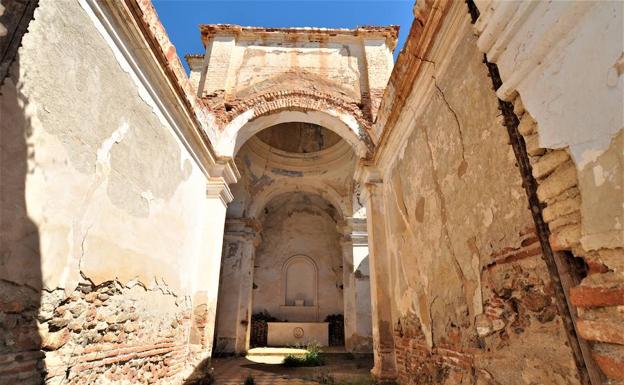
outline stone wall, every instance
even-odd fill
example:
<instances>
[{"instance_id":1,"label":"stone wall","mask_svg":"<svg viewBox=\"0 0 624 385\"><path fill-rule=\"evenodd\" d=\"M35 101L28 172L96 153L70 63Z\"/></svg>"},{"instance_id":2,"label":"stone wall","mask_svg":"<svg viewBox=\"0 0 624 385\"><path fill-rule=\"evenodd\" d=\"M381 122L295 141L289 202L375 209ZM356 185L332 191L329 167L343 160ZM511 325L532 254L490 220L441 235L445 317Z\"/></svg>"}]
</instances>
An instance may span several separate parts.
<instances>
[{"instance_id":1,"label":"stone wall","mask_svg":"<svg viewBox=\"0 0 624 385\"><path fill-rule=\"evenodd\" d=\"M516 162L505 128L501 124L498 103L476 42L465 4L458 2L441 2L444 18L409 92L409 97L390 128L391 132L379 155L387 229L387 254L389 262L395 353L398 376L400 384L438 384L483 383L528 384L532 383L575 384L579 379L537 236Z\"/></svg>"},{"instance_id":2,"label":"stone wall","mask_svg":"<svg viewBox=\"0 0 624 385\"><path fill-rule=\"evenodd\" d=\"M180 372L185 366L188 353L188 341L191 304L188 298L180 297L158 290L149 290L136 281L130 282L123 286L117 281L109 281L98 286L82 284L66 298L59 290L43 296L39 319L44 350L50 350L46 355L47 378L51 384L64 380L71 384L89 384L95 381L150 383L158 383Z\"/></svg>"},{"instance_id":3,"label":"stone wall","mask_svg":"<svg viewBox=\"0 0 624 385\"><path fill-rule=\"evenodd\" d=\"M211 216L206 194L206 177L149 93L138 83L135 75L94 18L83 1L41 1L0 93L1 176L0 193L0 330L0 384L39 384L43 372L49 384L79 384L135 382L158 383L181 380L175 376L189 361L189 353L195 353L189 339L206 352L210 344L193 336L191 310L200 277L192 273L208 248L206 220ZM211 307L214 315L215 290Z\"/></svg>"}]
</instances>

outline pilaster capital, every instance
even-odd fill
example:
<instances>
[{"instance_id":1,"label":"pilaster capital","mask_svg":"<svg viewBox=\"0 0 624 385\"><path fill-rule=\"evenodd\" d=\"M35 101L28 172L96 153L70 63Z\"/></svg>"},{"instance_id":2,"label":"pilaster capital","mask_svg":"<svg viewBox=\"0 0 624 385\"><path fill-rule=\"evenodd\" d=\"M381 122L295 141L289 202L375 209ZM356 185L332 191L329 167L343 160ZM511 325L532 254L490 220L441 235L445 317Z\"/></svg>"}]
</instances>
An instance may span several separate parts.
<instances>
[{"instance_id":1,"label":"pilaster capital","mask_svg":"<svg viewBox=\"0 0 624 385\"><path fill-rule=\"evenodd\" d=\"M212 177L207 180L206 186L206 196L211 199L220 199L224 206L227 206L234 198L230 190L228 185L225 180L221 177Z\"/></svg>"},{"instance_id":2,"label":"pilaster capital","mask_svg":"<svg viewBox=\"0 0 624 385\"><path fill-rule=\"evenodd\" d=\"M214 164L210 170L211 177L216 178L221 177L228 184L236 183L241 176L239 171L237 168L233 158L227 157L219 157Z\"/></svg>"},{"instance_id":3,"label":"pilaster capital","mask_svg":"<svg viewBox=\"0 0 624 385\"><path fill-rule=\"evenodd\" d=\"M359 165L355 172L354 178L360 183L365 185L372 184L379 184L383 182L382 178L381 173L377 167L368 165Z\"/></svg>"},{"instance_id":4,"label":"pilaster capital","mask_svg":"<svg viewBox=\"0 0 624 385\"><path fill-rule=\"evenodd\" d=\"M338 222L337 229L340 234L340 241L345 243L349 243L353 245L368 245L368 236L366 218L361 218L349 217L344 220Z\"/></svg>"},{"instance_id":5,"label":"pilaster capital","mask_svg":"<svg viewBox=\"0 0 624 385\"><path fill-rule=\"evenodd\" d=\"M260 236L262 227L260 222L253 218L226 218L224 237L231 240L251 241L255 247L259 244L261 238Z\"/></svg>"}]
</instances>

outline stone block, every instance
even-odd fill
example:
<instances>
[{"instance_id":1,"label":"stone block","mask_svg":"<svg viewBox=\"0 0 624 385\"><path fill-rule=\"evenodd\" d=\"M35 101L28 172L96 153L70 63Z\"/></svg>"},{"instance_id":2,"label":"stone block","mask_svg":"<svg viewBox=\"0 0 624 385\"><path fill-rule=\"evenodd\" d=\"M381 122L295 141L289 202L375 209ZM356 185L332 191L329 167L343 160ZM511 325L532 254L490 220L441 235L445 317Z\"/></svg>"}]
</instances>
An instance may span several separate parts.
<instances>
[{"instance_id":1,"label":"stone block","mask_svg":"<svg viewBox=\"0 0 624 385\"><path fill-rule=\"evenodd\" d=\"M477 316L475 322L475 326L477 333L479 337L484 337L492 333L493 331L493 327L492 323L488 317L482 314L478 315Z\"/></svg>"},{"instance_id":2,"label":"stone block","mask_svg":"<svg viewBox=\"0 0 624 385\"><path fill-rule=\"evenodd\" d=\"M621 320L615 321L599 321L579 319L577 321L577 330L580 336L586 340L603 342L615 344L624 345L624 324Z\"/></svg>"},{"instance_id":3,"label":"stone block","mask_svg":"<svg viewBox=\"0 0 624 385\"><path fill-rule=\"evenodd\" d=\"M514 107L513 111L518 117L522 117L525 112L524 105L520 96L518 95L513 102Z\"/></svg>"},{"instance_id":4,"label":"stone block","mask_svg":"<svg viewBox=\"0 0 624 385\"><path fill-rule=\"evenodd\" d=\"M577 211L563 216L561 216L547 224L552 233L557 229L564 226L579 224L581 223L581 213Z\"/></svg>"},{"instance_id":5,"label":"stone block","mask_svg":"<svg viewBox=\"0 0 624 385\"><path fill-rule=\"evenodd\" d=\"M537 189L537 194L540 201L545 201L556 196L577 185L578 181L576 168L572 162L563 164L559 167L543 181L539 185Z\"/></svg>"},{"instance_id":6,"label":"stone block","mask_svg":"<svg viewBox=\"0 0 624 385\"><path fill-rule=\"evenodd\" d=\"M519 133L526 137L535 134L537 130L536 122L533 119L529 114L524 114L521 119L518 128Z\"/></svg>"},{"instance_id":7,"label":"stone block","mask_svg":"<svg viewBox=\"0 0 624 385\"><path fill-rule=\"evenodd\" d=\"M570 159L569 154L564 150L554 150L546 153L542 156L538 158L537 162L532 165L532 172L533 176L537 179L541 179L547 176L551 173L558 167L569 159Z\"/></svg>"},{"instance_id":8,"label":"stone block","mask_svg":"<svg viewBox=\"0 0 624 385\"><path fill-rule=\"evenodd\" d=\"M57 332L51 332L41 333L42 345L43 350L58 350L69 341L70 337L70 333L69 329L65 328Z\"/></svg>"},{"instance_id":9,"label":"stone block","mask_svg":"<svg viewBox=\"0 0 624 385\"><path fill-rule=\"evenodd\" d=\"M560 217L578 211L580 211L581 201L580 195L576 195L576 196L549 204L542 212L543 218L547 223L551 222Z\"/></svg>"},{"instance_id":10,"label":"stone block","mask_svg":"<svg viewBox=\"0 0 624 385\"><path fill-rule=\"evenodd\" d=\"M573 247L579 244L581 235L581 227L578 223L573 225L570 225L561 227L552 232L549 238L549 241L553 250L556 251L569 250Z\"/></svg>"},{"instance_id":11,"label":"stone block","mask_svg":"<svg viewBox=\"0 0 624 385\"><path fill-rule=\"evenodd\" d=\"M537 133L526 136L525 135L525 140L527 153L531 156L537 156L541 155L545 153L545 149L540 147L539 142L539 135Z\"/></svg>"}]
</instances>

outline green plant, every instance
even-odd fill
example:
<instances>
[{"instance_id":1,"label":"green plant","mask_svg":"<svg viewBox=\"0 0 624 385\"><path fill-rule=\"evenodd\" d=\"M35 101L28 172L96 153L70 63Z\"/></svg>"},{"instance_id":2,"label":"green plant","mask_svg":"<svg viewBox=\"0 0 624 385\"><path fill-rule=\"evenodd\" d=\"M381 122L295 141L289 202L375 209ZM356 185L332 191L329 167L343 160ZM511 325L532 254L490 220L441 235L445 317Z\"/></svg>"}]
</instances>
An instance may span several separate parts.
<instances>
[{"instance_id":1,"label":"green plant","mask_svg":"<svg viewBox=\"0 0 624 385\"><path fill-rule=\"evenodd\" d=\"M255 385L255 380L251 373L246 377L244 384L245 385Z\"/></svg>"},{"instance_id":2,"label":"green plant","mask_svg":"<svg viewBox=\"0 0 624 385\"><path fill-rule=\"evenodd\" d=\"M252 314L252 320L258 321L269 322L274 322L279 321L279 320L271 315L267 310L264 310L258 313Z\"/></svg>"},{"instance_id":3,"label":"green plant","mask_svg":"<svg viewBox=\"0 0 624 385\"><path fill-rule=\"evenodd\" d=\"M306 348L306 352L303 357L293 354L289 354L284 358L283 365L289 367L301 367L320 366L324 365L324 361L321 356L321 351L318 344L309 344Z\"/></svg>"}]
</instances>

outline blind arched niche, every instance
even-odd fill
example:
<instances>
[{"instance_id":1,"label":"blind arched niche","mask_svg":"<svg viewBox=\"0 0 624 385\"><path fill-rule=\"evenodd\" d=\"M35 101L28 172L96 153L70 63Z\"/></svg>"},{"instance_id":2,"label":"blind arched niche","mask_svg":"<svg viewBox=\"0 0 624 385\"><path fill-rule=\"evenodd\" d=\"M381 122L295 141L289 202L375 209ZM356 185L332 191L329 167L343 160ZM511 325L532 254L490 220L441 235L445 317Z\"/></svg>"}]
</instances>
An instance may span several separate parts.
<instances>
[{"instance_id":1,"label":"blind arched niche","mask_svg":"<svg viewBox=\"0 0 624 385\"><path fill-rule=\"evenodd\" d=\"M304 255L297 255L290 258L284 263L282 271L282 316L285 320L296 321L316 322L318 317L318 270L314 261L310 258Z\"/></svg>"}]
</instances>

